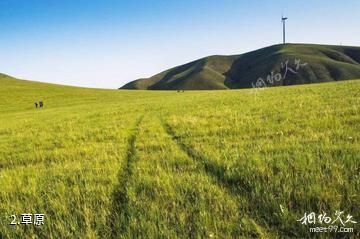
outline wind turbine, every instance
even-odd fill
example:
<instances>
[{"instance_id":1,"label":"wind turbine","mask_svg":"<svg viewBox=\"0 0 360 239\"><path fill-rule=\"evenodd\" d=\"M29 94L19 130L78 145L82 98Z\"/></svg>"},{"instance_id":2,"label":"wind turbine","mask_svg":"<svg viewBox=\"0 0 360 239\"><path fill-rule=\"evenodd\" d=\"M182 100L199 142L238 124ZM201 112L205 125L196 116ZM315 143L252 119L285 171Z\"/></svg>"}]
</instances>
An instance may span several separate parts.
<instances>
[{"instance_id":1,"label":"wind turbine","mask_svg":"<svg viewBox=\"0 0 360 239\"><path fill-rule=\"evenodd\" d=\"M286 42L286 20L289 18L282 16L281 21L282 19L283 27L283 44L287 43Z\"/></svg>"}]
</instances>

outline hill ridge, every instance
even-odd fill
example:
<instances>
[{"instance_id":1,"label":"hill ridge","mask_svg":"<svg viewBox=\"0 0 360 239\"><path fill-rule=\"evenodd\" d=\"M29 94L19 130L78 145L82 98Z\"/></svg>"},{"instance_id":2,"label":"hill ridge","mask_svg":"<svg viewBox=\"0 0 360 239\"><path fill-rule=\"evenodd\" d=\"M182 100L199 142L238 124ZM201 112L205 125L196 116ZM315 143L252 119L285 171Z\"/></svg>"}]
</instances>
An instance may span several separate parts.
<instances>
[{"instance_id":1,"label":"hill ridge","mask_svg":"<svg viewBox=\"0 0 360 239\"><path fill-rule=\"evenodd\" d=\"M266 47L246 53L237 55L213 55L198 59L182 65L177 66L161 72L149 78L143 78L125 84L121 89L176 90L206 90L227 89L250 88L254 86L259 79L266 79L269 74L285 73L284 64L288 61L294 66L295 60L308 65L295 74L288 74L280 81L265 85L269 86L294 85L300 84L317 83L360 78L360 47L327 45L307 44L289 44L281 45L279 44Z\"/></svg>"}]
</instances>

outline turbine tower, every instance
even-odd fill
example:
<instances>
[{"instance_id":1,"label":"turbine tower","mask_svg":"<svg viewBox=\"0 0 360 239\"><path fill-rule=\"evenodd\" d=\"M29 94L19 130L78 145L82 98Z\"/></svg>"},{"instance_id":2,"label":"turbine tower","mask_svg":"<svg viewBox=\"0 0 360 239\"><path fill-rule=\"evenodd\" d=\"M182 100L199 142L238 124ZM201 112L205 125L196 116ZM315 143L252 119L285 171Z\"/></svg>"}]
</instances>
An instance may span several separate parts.
<instances>
[{"instance_id":1,"label":"turbine tower","mask_svg":"<svg viewBox=\"0 0 360 239\"><path fill-rule=\"evenodd\" d=\"M286 44L286 20L289 18L282 16L283 30L283 44Z\"/></svg>"}]
</instances>

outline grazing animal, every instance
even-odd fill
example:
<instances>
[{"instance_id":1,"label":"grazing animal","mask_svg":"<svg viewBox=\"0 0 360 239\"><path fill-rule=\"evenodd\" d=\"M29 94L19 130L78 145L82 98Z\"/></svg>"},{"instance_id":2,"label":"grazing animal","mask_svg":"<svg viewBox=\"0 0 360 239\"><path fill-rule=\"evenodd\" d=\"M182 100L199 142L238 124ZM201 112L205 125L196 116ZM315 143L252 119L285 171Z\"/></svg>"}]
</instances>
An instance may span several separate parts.
<instances>
[{"instance_id":1,"label":"grazing animal","mask_svg":"<svg viewBox=\"0 0 360 239\"><path fill-rule=\"evenodd\" d=\"M40 100L39 104L40 108L43 108L43 104L44 105L42 100L41 102Z\"/></svg>"},{"instance_id":2,"label":"grazing animal","mask_svg":"<svg viewBox=\"0 0 360 239\"><path fill-rule=\"evenodd\" d=\"M38 108L38 104L39 103L35 102L35 107Z\"/></svg>"}]
</instances>

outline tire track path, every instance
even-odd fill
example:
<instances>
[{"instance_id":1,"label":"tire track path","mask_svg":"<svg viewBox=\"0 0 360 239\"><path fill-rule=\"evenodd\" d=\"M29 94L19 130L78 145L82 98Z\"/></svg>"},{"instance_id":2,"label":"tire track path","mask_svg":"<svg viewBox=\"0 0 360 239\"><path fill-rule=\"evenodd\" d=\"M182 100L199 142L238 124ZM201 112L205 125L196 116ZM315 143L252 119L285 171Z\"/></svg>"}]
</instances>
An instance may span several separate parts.
<instances>
[{"instance_id":1,"label":"tire track path","mask_svg":"<svg viewBox=\"0 0 360 239\"><path fill-rule=\"evenodd\" d=\"M177 136L175 132L171 126L166 123L164 119L160 119L165 130L169 136L179 147L182 150L191 158L196 162L200 164L205 172L209 177L213 179L213 183L224 190L227 194L232 196L240 202L240 197L245 200L246 204L245 207L239 205L239 210L243 210L250 211L251 203L246 195L242 195L243 189L245 186L245 191L247 191L246 187L249 187L246 185L241 185L239 181L235 181L231 179L226 176L226 168L213 162L204 155L186 144L181 140L181 137ZM255 220L248 216L246 212L241 215L253 224L253 228L258 232L256 234L251 236L257 236L261 238L265 238L270 235L274 237L267 227Z\"/></svg>"},{"instance_id":2,"label":"tire track path","mask_svg":"<svg viewBox=\"0 0 360 239\"><path fill-rule=\"evenodd\" d=\"M120 238L122 234L126 232L127 227L129 223L130 216L129 209L129 204L128 189L133 173L134 163L136 163L136 148L135 144L142 120L143 120L144 116L140 116L136 121L135 125L131 131L130 135L128 137L128 143L124 166L119 170L118 177L118 184L112 194L112 203L109 220L108 226L109 224L111 227L111 238Z\"/></svg>"},{"instance_id":3,"label":"tire track path","mask_svg":"<svg viewBox=\"0 0 360 239\"><path fill-rule=\"evenodd\" d=\"M223 188L226 188L228 193L233 194L239 196L234 187L234 182L226 177L225 172L226 169L222 166L214 163L205 156L183 142L179 136L177 136L172 127L163 120L161 120L164 128L167 133L180 148L191 158L202 165L206 173L215 180L218 185Z\"/></svg>"}]
</instances>

